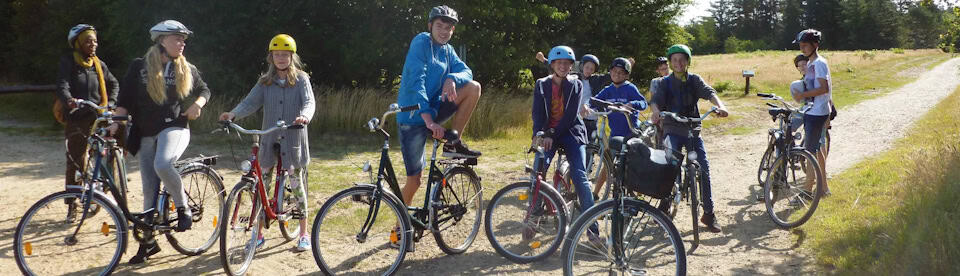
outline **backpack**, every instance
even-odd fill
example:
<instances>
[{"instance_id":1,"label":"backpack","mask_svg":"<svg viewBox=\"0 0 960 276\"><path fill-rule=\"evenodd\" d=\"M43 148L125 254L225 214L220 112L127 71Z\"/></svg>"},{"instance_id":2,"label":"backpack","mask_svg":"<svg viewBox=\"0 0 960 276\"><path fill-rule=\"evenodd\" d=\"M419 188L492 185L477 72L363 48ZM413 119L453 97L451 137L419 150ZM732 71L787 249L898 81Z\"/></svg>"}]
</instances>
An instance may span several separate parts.
<instances>
[{"instance_id":1,"label":"backpack","mask_svg":"<svg viewBox=\"0 0 960 276\"><path fill-rule=\"evenodd\" d=\"M624 148L623 144L626 143L625 148L627 152L624 160L626 167L623 184L628 190L659 199L667 198L670 194L674 183L681 170L679 163L670 156L663 150L652 149L642 142L641 138L632 138L624 142L624 137L612 137L610 143L612 149L619 149Z\"/></svg>"}]
</instances>

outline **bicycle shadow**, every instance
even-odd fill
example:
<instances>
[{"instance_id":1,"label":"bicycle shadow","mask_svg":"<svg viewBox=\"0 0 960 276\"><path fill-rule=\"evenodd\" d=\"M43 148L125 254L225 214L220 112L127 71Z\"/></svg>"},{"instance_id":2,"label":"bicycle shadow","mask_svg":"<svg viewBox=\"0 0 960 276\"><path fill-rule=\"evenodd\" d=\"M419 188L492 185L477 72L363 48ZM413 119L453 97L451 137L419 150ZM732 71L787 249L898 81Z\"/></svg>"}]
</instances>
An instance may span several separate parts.
<instances>
[{"instance_id":1,"label":"bicycle shadow","mask_svg":"<svg viewBox=\"0 0 960 276\"><path fill-rule=\"evenodd\" d=\"M806 233L799 229L789 229L789 238L794 240L786 243L776 240L785 238L781 229L770 220L762 201L757 201L757 195L761 194L762 189L755 185L751 185L748 193L741 199L728 202L729 206L739 207L734 216L734 222L726 226L724 230L725 235L720 238L701 240L701 245L714 246L726 245L730 242L735 242L728 251L733 252L743 252L780 253L793 252L801 246L806 239Z\"/></svg>"}]
</instances>

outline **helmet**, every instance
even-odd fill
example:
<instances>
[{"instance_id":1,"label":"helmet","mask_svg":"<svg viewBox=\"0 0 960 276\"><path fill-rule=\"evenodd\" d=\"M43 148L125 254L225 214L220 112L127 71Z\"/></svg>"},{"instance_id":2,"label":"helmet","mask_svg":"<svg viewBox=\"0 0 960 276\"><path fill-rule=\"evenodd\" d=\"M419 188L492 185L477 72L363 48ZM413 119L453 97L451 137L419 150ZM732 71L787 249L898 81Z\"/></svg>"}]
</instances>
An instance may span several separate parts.
<instances>
[{"instance_id":1,"label":"helmet","mask_svg":"<svg viewBox=\"0 0 960 276\"><path fill-rule=\"evenodd\" d=\"M459 21L457 12L453 9L445 5L441 5L443 6L438 6L431 9L429 16L428 22L433 22L434 19L439 17L441 18L445 18L452 21L455 25Z\"/></svg>"},{"instance_id":2,"label":"helmet","mask_svg":"<svg viewBox=\"0 0 960 276\"><path fill-rule=\"evenodd\" d=\"M811 42L820 43L822 38L821 32L814 29L809 29L801 31L797 34L796 39L791 43L807 42Z\"/></svg>"},{"instance_id":3,"label":"helmet","mask_svg":"<svg viewBox=\"0 0 960 276\"><path fill-rule=\"evenodd\" d=\"M629 60L625 58L621 57L617 57L619 58L614 59L612 63L611 64L610 69L617 67L623 68L628 74L631 72L631 66L632 66Z\"/></svg>"},{"instance_id":4,"label":"helmet","mask_svg":"<svg viewBox=\"0 0 960 276\"><path fill-rule=\"evenodd\" d=\"M672 54L681 53L686 54L688 58L688 60L692 58L692 52L690 48L686 45L680 44L675 44L667 49L666 56L669 60Z\"/></svg>"},{"instance_id":5,"label":"helmet","mask_svg":"<svg viewBox=\"0 0 960 276\"><path fill-rule=\"evenodd\" d=\"M668 61L667 57L657 57L656 60L658 64L666 64Z\"/></svg>"},{"instance_id":6,"label":"helmet","mask_svg":"<svg viewBox=\"0 0 960 276\"><path fill-rule=\"evenodd\" d=\"M283 50L290 51L296 53L296 43L294 39L290 36L286 34L279 34L272 38L268 47L269 51L279 50Z\"/></svg>"},{"instance_id":7,"label":"helmet","mask_svg":"<svg viewBox=\"0 0 960 276\"><path fill-rule=\"evenodd\" d=\"M180 34L188 36L194 33L188 29L181 23L177 21L173 20L166 20L157 24L150 29L151 40L156 42L158 38L163 35Z\"/></svg>"},{"instance_id":8,"label":"helmet","mask_svg":"<svg viewBox=\"0 0 960 276\"><path fill-rule=\"evenodd\" d=\"M83 33L84 31L91 30L95 31L95 28L93 26L86 24L78 24L70 29L67 39L69 48L73 48L74 46L74 41L76 40L80 33Z\"/></svg>"},{"instance_id":9,"label":"helmet","mask_svg":"<svg viewBox=\"0 0 960 276\"><path fill-rule=\"evenodd\" d=\"M595 56L591 54L587 54L583 56L582 57L581 62L581 66L587 62L592 62L596 65L599 66L599 59Z\"/></svg>"},{"instance_id":10,"label":"helmet","mask_svg":"<svg viewBox=\"0 0 960 276\"><path fill-rule=\"evenodd\" d=\"M565 46L556 46L550 50L548 58L548 62L551 63L556 60L561 59L568 59L572 61L576 61L574 52L571 47Z\"/></svg>"}]
</instances>

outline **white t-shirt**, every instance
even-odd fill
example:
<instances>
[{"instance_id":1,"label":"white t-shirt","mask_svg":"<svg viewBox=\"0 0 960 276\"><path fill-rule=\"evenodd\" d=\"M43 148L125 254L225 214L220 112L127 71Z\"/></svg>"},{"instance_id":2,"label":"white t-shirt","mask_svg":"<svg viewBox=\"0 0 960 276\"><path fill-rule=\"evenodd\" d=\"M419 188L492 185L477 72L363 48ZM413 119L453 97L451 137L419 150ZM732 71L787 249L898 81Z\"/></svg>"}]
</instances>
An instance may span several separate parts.
<instances>
[{"instance_id":1,"label":"white t-shirt","mask_svg":"<svg viewBox=\"0 0 960 276\"><path fill-rule=\"evenodd\" d=\"M820 83L817 79L825 79L829 87L827 93L814 97L812 106L811 106L804 112L809 115L822 116L829 115L831 111L829 103L832 99L832 91L833 85L828 66L827 60L823 57L818 55L816 58L808 62L806 73L804 78L808 91L822 87Z\"/></svg>"},{"instance_id":2,"label":"white t-shirt","mask_svg":"<svg viewBox=\"0 0 960 276\"><path fill-rule=\"evenodd\" d=\"M590 83L587 79L583 79L582 82L583 91L581 97L582 95L580 102L580 109L582 110L584 109L583 105L589 104L590 99L593 95L592 96L592 91ZM593 115L591 115L584 118L582 119L594 120L598 120L597 116Z\"/></svg>"}]
</instances>

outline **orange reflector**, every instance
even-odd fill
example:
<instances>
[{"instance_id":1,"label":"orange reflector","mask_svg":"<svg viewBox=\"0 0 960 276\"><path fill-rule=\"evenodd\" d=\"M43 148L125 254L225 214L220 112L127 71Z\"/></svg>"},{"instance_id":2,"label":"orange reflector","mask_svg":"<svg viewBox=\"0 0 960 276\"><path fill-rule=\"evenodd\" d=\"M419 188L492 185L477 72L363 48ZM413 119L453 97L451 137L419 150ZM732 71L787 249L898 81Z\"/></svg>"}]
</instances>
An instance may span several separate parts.
<instances>
[{"instance_id":1,"label":"orange reflector","mask_svg":"<svg viewBox=\"0 0 960 276\"><path fill-rule=\"evenodd\" d=\"M217 224L217 216L214 216L213 219L213 226L216 226Z\"/></svg>"},{"instance_id":2,"label":"orange reflector","mask_svg":"<svg viewBox=\"0 0 960 276\"><path fill-rule=\"evenodd\" d=\"M391 231L390 238L391 243L398 243L399 239L398 233L394 231Z\"/></svg>"},{"instance_id":3,"label":"orange reflector","mask_svg":"<svg viewBox=\"0 0 960 276\"><path fill-rule=\"evenodd\" d=\"M445 177L442 181L442 187L446 187L447 183L447 181Z\"/></svg>"},{"instance_id":4,"label":"orange reflector","mask_svg":"<svg viewBox=\"0 0 960 276\"><path fill-rule=\"evenodd\" d=\"M176 211L175 206L173 203L170 203L169 206L170 211Z\"/></svg>"},{"instance_id":5,"label":"orange reflector","mask_svg":"<svg viewBox=\"0 0 960 276\"><path fill-rule=\"evenodd\" d=\"M540 247L541 246L541 242L539 241L534 241L529 244L529 245L532 249L536 249Z\"/></svg>"},{"instance_id":6,"label":"orange reflector","mask_svg":"<svg viewBox=\"0 0 960 276\"><path fill-rule=\"evenodd\" d=\"M32 255L32 246L31 242L25 242L23 246L24 246L24 251L26 255Z\"/></svg>"},{"instance_id":7,"label":"orange reflector","mask_svg":"<svg viewBox=\"0 0 960 276\"><path fill-rule=\"evenodd\" d=\"M527 198L528 196L525 192L518 195L518 200L523 201L525 201Z\"/></svg>"},{"instance_id":8,"label":"orange reflector","mask_svg":"<svg viewBox=\"0 0 960 276\"><path fill-rule=\"evenodd\" d=\"M282 223L285 228L288 227L288 221L282 221Z\"/></svg>"},{"instance_id":9,"label":"orange reflector","mask_svg":"<svg viewBox=\"0 0 960 276\"><path fill-rule=\"evenodd\" d=\"M102 232L104 236L107 236L109 233L109 226L108 224L104 222L101 227L101 234Z\"/></svg>"}]
</instances>

